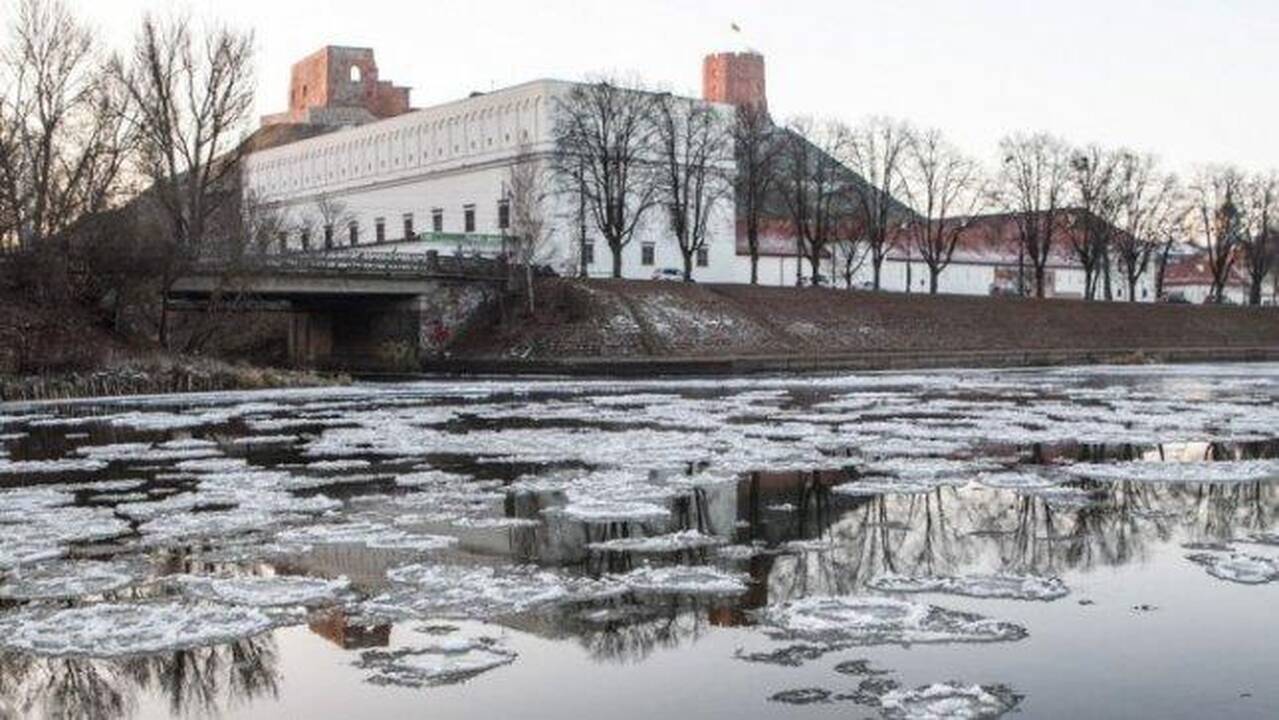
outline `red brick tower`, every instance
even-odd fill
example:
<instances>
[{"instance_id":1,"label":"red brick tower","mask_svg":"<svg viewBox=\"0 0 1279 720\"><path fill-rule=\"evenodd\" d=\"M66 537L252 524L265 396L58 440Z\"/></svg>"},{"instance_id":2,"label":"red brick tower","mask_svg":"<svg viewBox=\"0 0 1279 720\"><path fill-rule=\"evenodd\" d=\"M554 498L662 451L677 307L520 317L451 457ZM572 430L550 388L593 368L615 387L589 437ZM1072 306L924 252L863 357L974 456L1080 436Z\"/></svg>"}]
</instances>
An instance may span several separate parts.
<instances>
[{"instance_id":1,"label":"red brick tower","mask_svg":"<svg viewBox=\"0 0 1279 720\"><path fill-rule=\"evenodd\" d=\"M409 89L380 79L373 49L332 46L327 46L299 61L292 68L288 112L263 118L263 125L282 123L324 124L347 124L361 121L361 118L376 119L392 117L410 111Z\"/></svg>"},{"instance_id":2,"label":"red brick tower","mask_svg":"<svg viewBox=\"0 0 1279 720\"><path fill-rule=\"evenodd\" d=\"M763 55L753 51L718 53L706 56L703 66L703 98L708 101L738 105L754 105L767 112L765 59Z\"/></svg>"}]
</instances>

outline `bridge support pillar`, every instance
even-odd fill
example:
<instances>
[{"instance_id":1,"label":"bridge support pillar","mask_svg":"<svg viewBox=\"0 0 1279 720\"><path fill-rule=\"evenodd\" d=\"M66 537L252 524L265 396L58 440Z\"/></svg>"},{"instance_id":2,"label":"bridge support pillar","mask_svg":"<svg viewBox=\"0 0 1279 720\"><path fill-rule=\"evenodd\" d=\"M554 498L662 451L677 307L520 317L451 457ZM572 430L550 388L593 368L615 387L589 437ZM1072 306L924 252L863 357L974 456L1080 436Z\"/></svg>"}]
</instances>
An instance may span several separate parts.
<instances>
[{"instance_id":1,"label":"bridge support pillar","mask_svg":"<svg viewBox=\"0 0 1279 720\"><path fill-rule=\"evenodd\" d=\"M291 364L301 368L314 368L328 363L333 353L334 341L332 315L322 311L295 311L291 314L288 337L288 351Z\"/></svg>"}]
</instances>

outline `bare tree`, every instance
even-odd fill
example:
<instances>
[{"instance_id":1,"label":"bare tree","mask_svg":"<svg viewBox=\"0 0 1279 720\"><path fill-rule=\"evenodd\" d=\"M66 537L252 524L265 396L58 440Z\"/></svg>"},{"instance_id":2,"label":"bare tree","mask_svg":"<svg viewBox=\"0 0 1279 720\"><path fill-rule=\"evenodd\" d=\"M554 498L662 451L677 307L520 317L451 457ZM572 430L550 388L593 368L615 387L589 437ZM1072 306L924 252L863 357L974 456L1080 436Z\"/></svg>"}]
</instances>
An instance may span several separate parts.
<instances>
[{"instance_id":1,"label":"bare tree","mask_svg":"<svg viewBox=\"0 0 1279 720\"><path fill-rule=\"evenodd\" d=\"M1235 168L1227 166L1203 168L1197 173L1190 189L1195 228L1207 259L1212 278L1211 301L1219 303L1223 301L1226 287L1232 276L1237 255L1245 233L1242 203L1245 189L1244 175Z\"/></svg>"},{"instance_id":2,"label":"bare tree","mask_svg":"<svg viewBox=\"0 0 1279 720\"><path fill-rule=\"evenodd\" d=\"M906 219L894 198L902 189L902 175L899 167L913 134L910 128L900 121L883 118L871 118L851 132L842 158L846 166L861 177L861 182L849 182L849 191L864 227L866 243L869 247L874 289L880 289L883 263L891 249L896 226Z\"/></svg>"},{"instance_id":3,"label":"bare tree","mask_svg":"<svg viewBox=\"0 0 1279 720\"><path fill-rule=\"evenodd\" d=\"M0 50L0 238L8 234L19 247L37 247L52 239L62 240L65 253L66 231L91 214L107 209L116 194L130 143L118 113L118 98L104 73L102 60L90 29L75 18L61 0L21 0L7 42Z\"/></svg>"},{"instance_id":4,"label":"bare tree","mask_svg":"<svg viewBox=\"0 0 1279 720\"><path fill-rule=\"evenodd\" d=\"M760 222L766 217L770 195L777 183L779 158L786 145L779 140L781 136L764 107L759 104L749 103L737 107L732 134L737 158L736 199L738 217L743 221L751 267L751 284L758 284Z\"/></svg>"},{"instance_id":5,"label":"bare tree","mask_svg":"<svg viewBox=\"0 0 1279 720\"><path fill-rule=\"evenodd\" d=\"M802 261L807 259L814 282L820 276L822 259L828 254L829 247L837 238L841 223L847 228L850 218L846 171L837 159L843 152L848 140L848 128L833 121L817 126L809 118L798 118L788 123L784 158L778 181L788 207L792 229L795 235L797 264L796 272L797 284L802 282Z\"/></svg>"},{"instance_id":6,"label":"bare tree","mask_svg":"<svg viewBox=\"0 0 1279 720\"><path fill-rule=\"evenodd\" d=\"M996 192L1000 202L1013 218L1022 252L1032 264L1036 297L1045 297L1046 269L1059 233L1066 192L1069 169L1069 150L1064 142L1048 134L1020 135L1005 137L999 144L1003 161Z\"/></svg>"},{"instance_id":7,"label":"bare tree","mask_svg":"<svg viewBox=\"0 0 1279 720\"><path fill-rule=\"evenodd\" d=\"M911 136L901 167L903 197L921 215L906 224L907 239L919 253L929 271L929 288L931 295L938 292L940 275L951 263L959 238L971 225L982 204L985 194L978 164L945 140L939 130L931 129Z\"/></svg>"},{"instance_id":8,"label":"bare tree","mask_svg":"<svg viewBox=\"0 0 1279 720\"><path fill-rule=\"evenodd\" d=\"M612 254L612 277L622 277L622 253L645 215L659 200L659 191L654 160L654 95L643 90L637 82L625 85L606 79L575 86L556 103L553 134L555 143L554 167L557 175L572 194L577 194L595 228L607 243Z\"/></svg>"},{"instance_id":9,"label":"bare tree","mask_svg":"<svg viewBox=\"0 0 1279 720\"><path fill-rule=\"evenodd\" d=\"M250 118L254 91L252 34L216 26L197 38L188 17L161 21L146 16L129 58L115 58L109 69L129 99L127 119L139 138L139 169L151 184L146 197L169 225L161 248L166 261L161 291L165 297L181 269L225 237L225 231L238 232L238 217L233 209L240 199L239 161L244 150L238 141ZM167 344L167 313L161 312L160 343ZM213 222L221 214L223 222Z\"/></svg>"},{"instance_id":10,"label":"bare tree","mask_svg":"<svg viewBox=\"0 0 1279 720\"><path fill-rule=\"evenodd\" d=\"M1108 281L1110 252L1120 200L1117 182L1120 154L1108 151L1095 144L1074 152L1070 160L1069 182L1073 197L1072 208L1065 216L1071 230L1069 236L1071 249L1084 270L1085 280L1084 298L1091 301L1097 298L1099 282L1105 277ZM1106 300L1111 299L1110 286L1106 282Z\"/></svg>"},{"instance_id":11,"label":"bare tree","mask_svg":"<svg viewBox=\"0 0 1279 720\"><path fill-rule=\"evenodd\" d=\"M324 250L330 250L343 244L339 239L340 235L354 218L346 204L325 193L315 199L313 206L321 226L322 239Z\"/></svg>"},{"instance_id":12,"label":"bare tree","mask_svg":"<svg viewBox=\"0 0 1279 720\"><path fill-rule=\"evenodd\" d=\"M1245 230L1242 239L1243 266L1249 281L1249 305L1260 305L1263 298L1265 282L1276 266L1276 255L1279 250L1279 177L1275 173L1258 174L1249 179L1246 186Z\"/></svg>"},{"instance_id":13,"label":"bare tree","mask_svg":"<svg viewBox=\"0 0 1279 720\"><path fill-rule=\"evenodd\" d=\"M655 110L661 169L659 182L661 203L665 208L682 257L684 281L692 280L695 255L706 248L710 223L718 206L728 197L732 189L727 165L734 161L728 125L718 109L705 103L664 93L656 97Z\"/></svg>"},{"instance_id":14,"label":"bare tree","mask_svg":"<svg viewBox=\"0 0 1279 720\"><path fill-rule=\"evenodd\" d=\"M1162 290L1163 269L1176 237L1175 228L1180 224L1177 214L1180 206L1176 176L1159 172L1157 160L1151 155L1124 151L1119 154L1116 181L1118 194L1117 221L1118 230L1112 241L1115 259L1123 276L1129 302L1137 302L1137 285L1148 270L1153 258L1157 261L1156 299Z\"/></svg>"},{"instance_id":15,"label":"bare tree","mask_svg":"<svg viewBox=\"0 0 1279 720\"><path fill-rule=\"evenodd\" d=\"M534 275L536 266L548 262L553 254L551 241L554 231L551 223L547 221L546 208L550 183L546 166L528 145L522 145L509 171L505 193L510 215L510 230L513 240L513 262L525 272L524 282L526 290L527 310L531 315L535 310L535 292Z\"/></svg>"}]
</instances>

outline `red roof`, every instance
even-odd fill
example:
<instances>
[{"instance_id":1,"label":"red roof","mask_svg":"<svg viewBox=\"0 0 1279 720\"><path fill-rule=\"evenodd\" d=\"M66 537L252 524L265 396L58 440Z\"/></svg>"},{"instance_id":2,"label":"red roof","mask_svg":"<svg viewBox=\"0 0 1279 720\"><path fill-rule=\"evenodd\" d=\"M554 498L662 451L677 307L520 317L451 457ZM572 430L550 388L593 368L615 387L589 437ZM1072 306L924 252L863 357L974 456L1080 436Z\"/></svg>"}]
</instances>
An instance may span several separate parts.
<instances>
[{"instance_id":1,"label":"red roof","mask_svg":"<svg viewBox=\"0 0 1279 720\"><path fill-rule=\"evenodd\" d=\"M1201 253L1176 260L1165 269L1164 286L1169 287L1200 286L1211 286L1213 282L1212 270L1206 255ZM1244 276L1243 271L1236 262L1232 267L1227 282L1227 286L1247 287L1248 283Z\"/></svg>"}]
</instances>

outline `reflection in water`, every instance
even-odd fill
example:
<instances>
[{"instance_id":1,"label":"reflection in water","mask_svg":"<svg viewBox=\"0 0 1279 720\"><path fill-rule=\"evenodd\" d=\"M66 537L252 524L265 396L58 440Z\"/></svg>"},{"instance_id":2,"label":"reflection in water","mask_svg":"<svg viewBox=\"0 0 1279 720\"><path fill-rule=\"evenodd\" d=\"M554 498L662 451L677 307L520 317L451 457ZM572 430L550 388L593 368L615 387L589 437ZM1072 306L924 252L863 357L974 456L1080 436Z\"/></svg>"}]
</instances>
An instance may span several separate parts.
<instances>
[{"instance_id":1,"label":"reflection in water","mask_svg":"<svg viewBox=\"0 0 1279 720\"><path fill-rule=\"evenodd\" d=\"M120 718L136 713L139 695L152 692L166 698L170 714L215 716L256 700L278 698L279 674L276 644L270 634L217 646L180 651L168 654L120 659L40 658L14 653L0 654L0 697L4 697L22 716Z\"/></svg>"}]
</instances>

